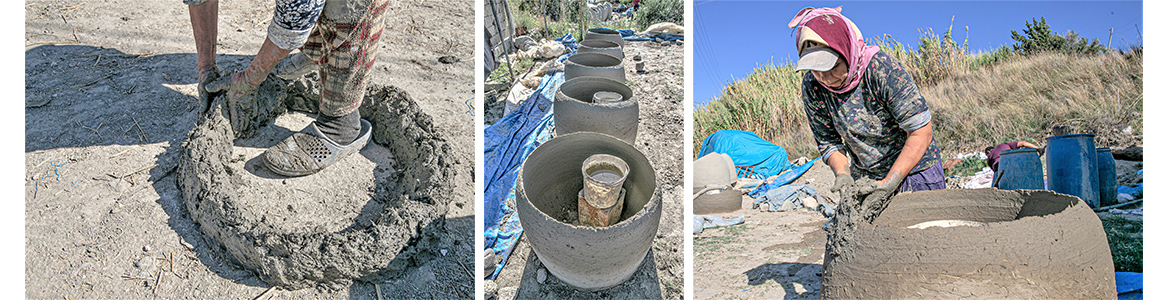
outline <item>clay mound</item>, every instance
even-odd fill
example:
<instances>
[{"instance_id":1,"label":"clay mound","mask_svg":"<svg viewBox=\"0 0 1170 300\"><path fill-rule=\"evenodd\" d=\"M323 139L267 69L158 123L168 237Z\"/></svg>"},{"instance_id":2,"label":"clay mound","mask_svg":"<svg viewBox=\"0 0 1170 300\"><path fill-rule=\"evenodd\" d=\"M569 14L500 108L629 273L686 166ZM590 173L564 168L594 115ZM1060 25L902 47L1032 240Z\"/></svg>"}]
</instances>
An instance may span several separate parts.
<instances>
[{"instance_id":1,"label":"clay mound","mask_svg":"<svg viewBox=\"0 0 1170 300\"><path fill-rule=\"evenodd\" d=\"M392 87L371 86L362 109L362 117L374 123L374 142L388 147L395 162L394 173L373 184L369 200L351 223L331 226L304 227L290 226L247 204L258 200L245 198L248 183L232 164L237 155L233 146L234 133L226 117L223 97L216 97L209 112L200 117L183 146L178 171L178 181L191 217L214 247L240 265L257 273L262 280L289 289L296 289L322 284L347 284L352 280L372 280L401 271L428 255L442 233L446 208L451 194L448 182L451 170L442 157L449 155L450 149L431 127L430 119L407 95ZM316 108L315 97L297 93L301 104ZM287 87L297 84L270 77L269 80ZM274 197L296 197L295 193L274 193ZM272 122L259 117L257 124Z\"/></svg>"},{"instance_id":2,"label":"clay mound","mask_svg":"<svg viewBox=\"0 0 1170 300\"><path fill-rule=\"evenodd\" d=\"M872 223L844 224L842 217L850 213L843 210L829 236L824 267L822 296L826 299L854 298L881 299L923 298L1038 299L1116 299L1111 253L1100 220L1086 204L1078 198L1046 191L980 189L976 190L947 190L916 192L896 196ZM905 226L936 220L958 220L982 222L988 226L914 229Z\"/></svg>"}]
</instances>

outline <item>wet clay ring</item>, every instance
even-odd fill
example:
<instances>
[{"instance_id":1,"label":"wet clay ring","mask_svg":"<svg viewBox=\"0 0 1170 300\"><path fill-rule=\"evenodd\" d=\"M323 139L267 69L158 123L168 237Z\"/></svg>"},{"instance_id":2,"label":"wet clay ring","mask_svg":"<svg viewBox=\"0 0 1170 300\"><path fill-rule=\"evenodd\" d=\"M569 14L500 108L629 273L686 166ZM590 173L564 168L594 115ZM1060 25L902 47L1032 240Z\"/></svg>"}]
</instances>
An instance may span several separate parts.
<instances>
[{"instance_id":1,"label":"wet clay ring","mask_svg":"<svg viewBox=\"0 0 1170 300\"><path fill-rule=\"evenodd\" d=\"M1108 299L1116 298L1113 262L1105 232L1098 216L1079 198L1047 191L978 189L974 190L941 190L916 192L895 196L873 223L856 224L851 234L843 231L830 232L829 243L824 263L822 297L826 299L857 298L865 299L938 298L972 297L977 298ZM911 225L937 220L959 220L986 223L981 227L960 226L945 228L905 228ZM839 218L836 226L844 226Z\"/></svg>"},{"instance_id":2,"label":"wet clay ring","mask_svg":"<svg viewBox=\"0 0 1170 300\"><path fill-rule=\"evenodd\" d=\"M219 251L243 267L254 272L264 281L288 289L296 289L322 284L347 284L353 280L373 280L411 267L416 259L429 254L440 241L445 221L444 215L451 196L449 185L433 184L452 174L443 157L450 157L450 148L431 128L430 119L409 97L392 87L371 87L362 106L362 117L374 123L374 142L388 146L395 159L396 176L378 183L368 205L375 209L363 210L350 226L337 232L284 231L269 223L262 212L253 211L243 205L238 192L242 180L227 163L232 159L234 134L226 113L222 95L214 100L208 113L201 115L182 148L177 178L188 212L214 251Z\"/></svg>"}]
</instances>

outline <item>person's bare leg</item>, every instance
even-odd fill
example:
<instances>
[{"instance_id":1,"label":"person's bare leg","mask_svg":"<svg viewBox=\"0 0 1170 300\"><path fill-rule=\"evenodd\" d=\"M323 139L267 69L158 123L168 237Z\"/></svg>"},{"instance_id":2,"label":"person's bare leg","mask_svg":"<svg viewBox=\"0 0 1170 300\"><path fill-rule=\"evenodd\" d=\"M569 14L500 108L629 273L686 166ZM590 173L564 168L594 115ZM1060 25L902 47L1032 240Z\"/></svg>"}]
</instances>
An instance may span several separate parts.
<instances>
[{"instance_id":1,"label":"person's bare leg","mask_svg":"<svg viewBox=\"0 0 1170 300\"><path fill-rule=\"evenodd\" d=\"M216 66L216 51L218 8L218 0L209 0L202 4L188 6L197 52L197 71L199 75L198 82L203 82L206 77Z\"/></svg>"}]
</instances>

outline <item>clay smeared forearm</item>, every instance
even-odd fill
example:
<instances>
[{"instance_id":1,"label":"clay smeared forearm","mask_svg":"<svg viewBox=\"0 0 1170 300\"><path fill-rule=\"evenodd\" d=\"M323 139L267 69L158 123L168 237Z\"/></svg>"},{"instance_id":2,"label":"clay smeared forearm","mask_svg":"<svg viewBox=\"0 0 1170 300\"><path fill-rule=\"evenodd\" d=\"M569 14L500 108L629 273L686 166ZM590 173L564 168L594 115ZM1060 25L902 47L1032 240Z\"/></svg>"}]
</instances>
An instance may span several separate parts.
<instances>
[{"instance_id":1,"label":"clay smeared forearm","mask_svg":"<svg viewBox=\"0 0 1170 300\"><path fill-rule=\"evenodd\" d=\"M909 174L912 169L918 164L930 144L933 137L932 125L932 121L921 128L908 132L908 136L902 150L884 179L879 182L884 183L897 177L899 181Z\"/></svg>"},{"instance_id":2,"label":"clay smeared forearm","mask_svg":"<svg viewBox=\"0 0 1170 300\"><path fill-rule=\"evenodd\" d=\"M843 154L839 151L836 151L831 154L825 160L828 165L833 169L836 175L849 174L851 173L848 167L848 158Z\"/></svg>"},{"instance_id":3,"label":"clay smeared forearm","mask_svg":"<svg viewBox=\"0 0 1170 300\"><path fill-rule=\"evenodd\" d=\"M277 47L270 39L266 38L261 48L248 67L243 71L244 81L253 86L258 86L267 76L272 69L285 57L293 50L287 50Z\"/></svg>"}]
</instances>

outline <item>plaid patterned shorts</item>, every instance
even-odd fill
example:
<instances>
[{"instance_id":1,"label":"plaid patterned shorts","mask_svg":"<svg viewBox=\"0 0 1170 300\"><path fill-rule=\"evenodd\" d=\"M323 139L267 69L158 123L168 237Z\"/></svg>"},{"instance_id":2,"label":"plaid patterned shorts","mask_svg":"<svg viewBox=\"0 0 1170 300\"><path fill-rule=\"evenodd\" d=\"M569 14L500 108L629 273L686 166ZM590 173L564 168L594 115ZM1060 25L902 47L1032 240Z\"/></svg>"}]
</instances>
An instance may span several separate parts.
<instances>
[{"instance_id":1,"label":"plaid patterned shorts","mask_svg":"<svg viewBox=\"0 0 1170 300\"><path fill-rule=\"evenodd\" d=\"M320 105L319 109L321 113L330 116L343 116L356 110L361 104L366 88L369 75L377 55L378 44L384 28L384 15L390 0L374 0L360 19L355 22L346 22L330 19L323 13L316 26L301 50L319 66L319 72L322 88Z\"/></svg>"}]
</instances>

